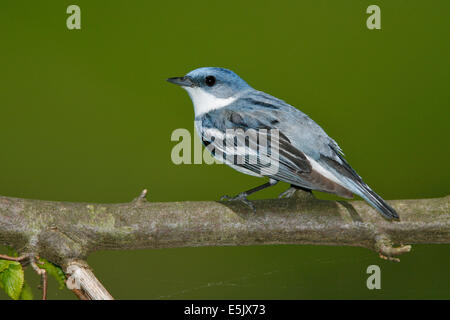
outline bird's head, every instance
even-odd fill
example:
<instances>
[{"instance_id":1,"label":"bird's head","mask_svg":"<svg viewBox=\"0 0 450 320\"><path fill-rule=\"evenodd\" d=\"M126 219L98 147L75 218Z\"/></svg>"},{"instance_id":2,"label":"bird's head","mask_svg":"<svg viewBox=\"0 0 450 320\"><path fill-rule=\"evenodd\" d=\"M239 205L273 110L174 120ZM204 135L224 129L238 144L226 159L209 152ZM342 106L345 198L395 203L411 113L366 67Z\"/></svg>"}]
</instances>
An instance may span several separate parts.
<instances>
[{"instance_id":1,"label":"bird's head","mask_svg":"<svg viewBox=\"0 0 450 320\"><path fill-rule=\"evenodd\" d=\"M198 115L227 105L233 102L241 94L251 88L248 84L232 71L226 69L214 67L204 67L192 71L182 77L173 77L166 80L182 87L188 92L193 102L196 115Z\"/></svg>"}]
</instances>

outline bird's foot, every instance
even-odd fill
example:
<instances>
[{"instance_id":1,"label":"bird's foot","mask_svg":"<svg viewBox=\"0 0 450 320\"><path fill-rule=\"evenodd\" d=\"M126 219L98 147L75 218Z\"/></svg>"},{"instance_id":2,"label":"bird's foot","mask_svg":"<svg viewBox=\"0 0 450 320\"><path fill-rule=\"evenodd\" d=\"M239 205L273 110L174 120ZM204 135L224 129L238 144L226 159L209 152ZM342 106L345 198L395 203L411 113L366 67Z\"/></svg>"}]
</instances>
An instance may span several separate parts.
<instances>
[{"instance_id":1,"label":"bird's foot","mask_svg":"<svg viewBox=\"0 0 450 320\"><path fill-rule=\"evenodd\" d=\"M294 187L290 187L290 188L283 192L278 196L279 199L286 198L290 198L295 194L298 189Z\"/></svg>"},{"instance_id":2,"label":"bird's foot","mask_svg":"<svg viewBox=\"0 0 450 320\"><path fill-rule=\"evenodd\" d=\"M240 201L242 202L252 209L253 212L256 212L256 208L255 207L251 201L247 199L247 194L244 192L243 192L234 197L227 196L227 195L221 197L220 201Z\"/></svg>"}]
</instances>

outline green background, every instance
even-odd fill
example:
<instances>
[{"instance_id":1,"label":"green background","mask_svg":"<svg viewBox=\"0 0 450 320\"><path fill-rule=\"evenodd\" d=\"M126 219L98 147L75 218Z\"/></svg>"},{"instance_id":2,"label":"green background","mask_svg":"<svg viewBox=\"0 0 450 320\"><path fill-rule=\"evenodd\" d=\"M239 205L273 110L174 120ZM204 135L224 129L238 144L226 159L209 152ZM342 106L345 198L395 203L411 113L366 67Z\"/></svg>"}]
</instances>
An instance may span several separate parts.
<instances>
[{"instance_id":1,"label":"green background","mask_svg":"<svg viewBox=\"0 0 450 320\"><path fill-rule=\"evenodd\" d=\"M170 156L174 143L170 139L173 129L186 128L193 132L193 107L185 91L165 82L166 77L180 76L197 67L218 66L232 69L254 87L272 94L301 109L322 126L342 147L350 163L367 182L386 199L439 197L447 195L450 187L448 135L449 107L449 1L265 1L62 1L0 1L0 195L51 200L95 202L128 202L144 188L148 188L150 201L215 200L226 194L234 194L262 183L261 179L243 175L223 165L173 165ZM223 247L100 252L91 255L87 261L115 298L130 299L246 298L267 299L342 298L450 298L450 245L419 245L398 264L381 260L375 253L360 248L308 246ZM382 272L382 290L366 289L366 268L372 264L380 265ZM66 9L71 3L81 6L81 30L67 30ZM368 30L366 9L372 3L381 7L381 30ZM50 280L49 298L74 298L71 292L58 290L55 280ZM258 194L254 198L274 197L288 187L285 183ZM35 289L39 278L27 269L27 279Z\"/></svg>"}]
</instances>

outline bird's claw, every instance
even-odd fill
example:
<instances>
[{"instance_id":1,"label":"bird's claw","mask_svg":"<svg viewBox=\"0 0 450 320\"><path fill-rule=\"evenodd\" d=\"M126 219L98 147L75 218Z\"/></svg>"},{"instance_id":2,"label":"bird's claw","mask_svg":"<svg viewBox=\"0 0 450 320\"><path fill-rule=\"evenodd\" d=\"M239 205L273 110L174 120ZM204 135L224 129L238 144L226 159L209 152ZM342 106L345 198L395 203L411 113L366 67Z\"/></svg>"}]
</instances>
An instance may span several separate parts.
<instances>
[{"instance_id":1,"label":"bird's claw","mask_svg":"<svg viewBox=\"0 0 450 320\"><path fill-rule=\"evenodd\" d=\"M241 193L234 197L231 197L227 195L222 196L220 200L223 201L240 201L242 202L252 209L253 212L256 212L256 208L255 207L251 201L247 199L247 195L245 193Z\"/></svg>"},{"instance_id":2,"label":"bird's claw","mask_svg":"<svg viewBox=\"0 0 450 320\"><path fill-rule=\"evenodd\" d=\"M296 188L292 187L290 187L290 188L283 192L278 196L279 199L286 198L290 198L294 195L297 190Z\"/></svg>"}]
</instances>

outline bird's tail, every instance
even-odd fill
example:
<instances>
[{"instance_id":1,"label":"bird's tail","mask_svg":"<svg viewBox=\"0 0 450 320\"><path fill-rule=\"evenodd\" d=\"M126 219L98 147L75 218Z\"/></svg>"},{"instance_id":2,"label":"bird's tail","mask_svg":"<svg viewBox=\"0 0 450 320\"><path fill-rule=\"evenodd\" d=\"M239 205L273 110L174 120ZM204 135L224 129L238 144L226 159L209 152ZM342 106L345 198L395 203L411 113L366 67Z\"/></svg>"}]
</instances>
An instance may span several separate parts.
<instances>
[{"instance_id":1,"label":"bird's tail","mask_svg":"<svg viewBox=\"0 0 450 320\"><path fill-rule=\"evenodd\" d=\"M377 194L372 190L369 186L362 182L363 183L359 183L355 186L356 188L355 193L357 194L365 200L385 217L388 219L394 219L398 220L399 216L396 211Z\"/></svg>"}]
</instances>

